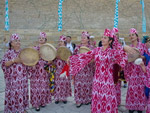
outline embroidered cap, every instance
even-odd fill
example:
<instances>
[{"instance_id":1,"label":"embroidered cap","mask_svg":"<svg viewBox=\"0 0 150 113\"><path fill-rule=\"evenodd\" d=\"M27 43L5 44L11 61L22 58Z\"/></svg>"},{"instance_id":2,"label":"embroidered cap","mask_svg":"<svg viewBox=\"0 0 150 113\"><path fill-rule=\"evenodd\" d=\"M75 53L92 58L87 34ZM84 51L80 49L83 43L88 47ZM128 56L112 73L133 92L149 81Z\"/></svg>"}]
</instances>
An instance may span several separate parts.
<instances>
[{"instance_id":1,"label":"embroidered cap","mask_svg":"<svg viewBox=\"0 0 150 113\"><path fill-rule=\"evenodd\" d=\"M18 34L12 34L10 38L10 41L16 40L20 40L20 36L19 38Z\"/></svg>"}]
</instances>

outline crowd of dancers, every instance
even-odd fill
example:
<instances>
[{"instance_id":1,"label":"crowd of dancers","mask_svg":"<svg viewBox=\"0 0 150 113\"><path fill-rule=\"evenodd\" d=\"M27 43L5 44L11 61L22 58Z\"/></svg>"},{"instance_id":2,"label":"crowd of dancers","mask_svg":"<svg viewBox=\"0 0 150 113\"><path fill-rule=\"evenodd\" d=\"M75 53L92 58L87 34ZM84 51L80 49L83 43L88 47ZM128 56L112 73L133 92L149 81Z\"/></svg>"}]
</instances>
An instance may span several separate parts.
<instances>
[{"instance_id":1,"label":"crowd of dancers","mask_svg":"<svg viewBox=\"0 0 150 113\"><path fill-rule=\"evenodd\" d=\"M70 50L72 54L67 61L62 60L58 55L53 61L46 61L41 58L35 66L27 66L23 64L19 56L22 49L21 48L20 38L18 34L12 34L10 38L9 44L9 48L2 58L1 63L2 69L4 73L5 83L6 84L5 91L4 113L26 113L29 106L29 100L28 81L30 78L30 102L33 108L34 107L36 111L40 111L40 108L43 107L52 102L52 98L54 96L55 104L59 104L59 102L64 102L62 103L67 104L67 98L73 95L72 94L71 81L73 81L74 89L74 99L76 103L76 108L82 107L82 105L87 105L91 104L91 113L118 113L118 107L121 103L121 81L119 80L119 76L123 75L123 78L128 82L128 87L126 99L126 103L125 107L129 110L129 113L133 113L135 111L142 113L142 111L146 110L146 113L150 113L150 100L149 96L150 90L150 65L149 61L150 57L150 37L144 37L144 43L141 42L136 29L132 28L129 31L129 36L131 43L130 47L124 44L126 43L119 43L119 31L116 27L112 29L105 29L102 37L98 47L96 47L96 43L93 39L94 37L89 35L89 33L85 31L82 32L81 37L81 44L77 45L71 42L71 36L66 36L62 35L59 39L57 48L62 47L66 47ZM134 54L133 48L137 48L140 53L140 57L144 60L138 65L134 64L134 62L128 62L128 54ZM47 37L45 32L41 32L38 38L39 45L32 47L38 51L39 51L41 46L47 42ZM69 76L60 76L63 68L67 65L69 66ZM79 51L82 46L86 47L90 49L90 51L85 53L80 53Z\"/></svg>"}]
</instances>

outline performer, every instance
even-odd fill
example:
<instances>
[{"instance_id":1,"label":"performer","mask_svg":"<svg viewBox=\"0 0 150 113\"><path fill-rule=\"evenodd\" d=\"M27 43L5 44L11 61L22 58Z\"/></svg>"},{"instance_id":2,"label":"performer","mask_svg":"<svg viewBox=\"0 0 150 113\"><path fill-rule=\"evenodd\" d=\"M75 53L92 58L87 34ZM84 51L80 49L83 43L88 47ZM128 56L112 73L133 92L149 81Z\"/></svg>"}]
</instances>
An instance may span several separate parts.
<instances>
[{"instance_id":1,"label":"performer","mask_svg":"<svg viewBox=\"0 0 150 113\"><path fill-rule=\"evenodd\" d=\"M150 61L146 67L144 64L144 63L143 61L140 65L143 71L145 72L146 78L145 84L146 84L145 90L145 94L147 98L147 106L146 113L150 113Z\"/></svg>"},{"instance_id":2,"label":"performer","mask_svg":"<svg viewBox=\"0 0 150 113\"><path fill-rule=\"evenodd\" d=\"M96 47L96 41L94 39L95 37L94 36L90 36L89 39L90 46L91 45L94 47Z\"/></svg>"},{"instance_id":3,"label":"performer","mask_svg":"<svg viewBox=\"0 0 150 113\"><path fill-rule=\"evenodd\" d=\"M49 85L49 78L48 74L44 68L44 67L47 62L40 58L40 59L36 65L30 68L31 72L30 70L30 87L31 101L30 101L32 105L36 110L36 111L40 111L40 107L45 107L46 105L47 104L51 102L51 95ZM46 37L46 33L45 32L41 32L40 34L39 41L39 45L38 45L33 48L39 51L40 50L40 46L41 46L46 43L47 39Z\"/></svg>"},{"instance_id":4,"label":"performer","mask_svg":"<svg viewBox=\"0 0 150 113\"><path fill-rule=\"evenodd\" d=\"M108 29L105 29L104 36L103 34L102 41L102 47L100 47L93 49L93 50L86 53L74 55L69 58L68 63L69 65L70 63L70 73L76 75L75 77L77 77L79 72L93 59L94 59L96 67L95 73L93 81L92 94L92 104L91 108L92 113L118 113L116 96L116 92L114 84L113 75L112 77L113 69L113 64L117 63L122 67L124 67L127 61L127 56L125 52L124 52L122 47L121 50L115 50L110 47L112 47L113 39L110 32L112 32ZM128 48L130 47L125 46L124 49L126 51L132 50Z\"/></svg>"},{"instance_id":5,"label":"performer","mask_svg":"<svg viewBox=\"0 0 150 113\"><path fill-rule=\"evenodd\" d=\"M148 52L150 55L150 37L149 36L145 36L144 38L143 36L143 43L145 43L147 50L148 48ZM146 53L145 52L143 56L145 56L146 60L146 66L147 66L150 60L150 56Z\"/></svg>"},{"instance_id":6,"label":"performer","mask_svg":"<svg viewBox=\"0 0 150 113\"><path fill-rule=\"evenodd\" d=\"M78 74L74 78L74 93L76 105L77 108L81 107L82 104L86 104L87 105L91 103L92 97L92 85L93 77L95 69L94 67L95 67L94 63L92 62L80 70ZM79 51L80 47L85 46L89 48L91 50L95 48L93 46L89 44L89 36L90 36L87 31L83 31L81 37L81 44L76 47L74 51L74 55L79 54ZM72 74L74 75L73 72Z\"/></svg>"},{"instance_id":7,"label":"performer","mask_svg":"<svg viewBox=\"0 0 150 113\"><path fill-rule=\"evenodd\" d=\"M143 80L145 79L144 72L143 72L141 67L140 66L135 64L132 62L127 64L124 70L126 79L128 82L128 87L126 99L126 107L129 111L129 113L133 113L135 110L139 112L137 113L143 113L141 112L145 110L146 102L146 96L144 94L144 82ZM141 55L141 58L146 58L142 56L144 53L144 52L147 53L147 51L146 46L139 41L139 39L138 34L136 29L132 28L130 30L130 35L129 35L132 45L131 43L131 47L135 47L136 48L140 51Z\"/></svg>"},{"instance_id":8,"label":"performer","mask_svg":"<svg viewBox=\"0 0 150 113\"><path fill-rule=\"evenodd\" d=\"M146 66L145 68L144 63L141 63L141 66L146 75L145 86L145 94L147 98L147 106L146 113L150 113L150 51L148 51L148 55L147 53L144 53L144 55L146 59ZM150 38L148 35L145 39L144 37L143 43L145 43L148 50L149 50L150 50Z\"/></svg>"},{"instance_id":9,"label":"performer","mask_svg":"<svg viewBox=\"0 0 150 113\"><path fill-rule=\"evenodd\" d=\"M28 78L27 67L21 63L21 61L18 55L19 55L20 51L21 51L20 46L20 37L16 34L12 34L12 35L10 38L9 46L9 50L6 52L1 62L3 71L4 72L4 76L6 85L5 90L5 101L4 106L5 104L4 113L22 113L26 112L27 107L28 109L29 104L28 99L29 101L28 90Z\"/></svg>"},{"instance_id":10,"label":"performer","mask_svg":"<svg viewBox=\"0 0 150 113\"><path fill-rule=\"evenodd\" d=\"M71 36L67 36L66 38L67 42L67 46L66 44L67 48L69 48L72 54L73 54L74 50L76 46L75 44L71 42Z\"/></svg>"},{"instance_id":11,"label":"performer","mask_svg":"<svg viewBox=\"0 0 150 113\"><path fill-rule=\"evenodd\" d=\"M59 56L57 56L57 58L53 61L53 65L54 63L56 67L55 78L54 82L55 80L55 85L54 96L55 104L58 104L61 100L65 105L67 102L67 97L69 97L73 94L70 93L72 93L71 86L71 79L70 75L67 79L66 76L60 76L62 71L62 70L67 63L65 62L67 61L61 60ZM58 47L66 47L66 42L67 44L66 40L66 36L62 35L59 40Z\"/></svg>"},{"instance_id":12,"label":"performer","mask_svg":"<svg viewBox=\"0 0 150 113\"><path fill-rule=\"evenodd\" d=\"M114 64L113 67L113 74L115 86L116 91L116 95L118 106L121 104L121 80L120 82L119 77L121 69L121 68L118 64ZM118 28L113 28L112 31L114 34L115 39L118 44L118 46L117 47L114 43L113 45L113 49L116 49L117 50L119 45L120 49L121 47L121 45L119 43L119 32Z\"/></svg>"}]
</instances>

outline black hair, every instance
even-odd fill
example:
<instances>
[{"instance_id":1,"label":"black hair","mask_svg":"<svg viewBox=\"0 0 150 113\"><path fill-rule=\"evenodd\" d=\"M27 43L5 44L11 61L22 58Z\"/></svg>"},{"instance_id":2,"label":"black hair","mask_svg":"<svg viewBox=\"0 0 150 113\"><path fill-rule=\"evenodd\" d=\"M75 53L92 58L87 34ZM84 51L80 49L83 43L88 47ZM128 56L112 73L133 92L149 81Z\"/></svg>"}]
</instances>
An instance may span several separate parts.
<instances>
[{"instance_id":1,"label":"black hair","mask_svg":"<svg viewBox=\"0 0 150 113\"><path fill-rule=\"evenodd\" d=\"M66 36L70 38L72 37L70 36Z\"/></svg>"},{"instance_id":2,"label":"black hair","mask_svg":"<svg viewBox=\"0 0 150 113\"><path fill-rule=\"evenodd\" d=\"M66 43L68 42L64 41L65 46L68 44Z\"/></svg>"},{"instance_id":3,"label":"black hair","mask_svg":"<svg viewBox=\"0 0 150 113\"><path fill-rule=\"evenodd\" d=\"M136 33L135 34L138 38L138 34Z\"/></svg>"},{"instance_id":4,"label":"black hair","mask_svg":"<svg viewBox=\"0 0 150 113\"><path fill-rule=\"evenodd\" d=\"M9 50L11 50L12 46L10 41L9 44Z\"/></svg>"},{"instance_id":5,"label":"black hair","mask_svg":"<svg viewBox=\"0 0 150 113\"><path fill-rule=\"evenodd\" d=\"M45 38L45 42L47 42L47 38Z\"/></svg>"},{"instance_id":6,"label":"black hair","mask_svg":"<svg viewBox=\"0 0 150 113\"><path fill-rule=\"evenodd\" d=\"M112 42L108 45L112 48L114 47L112 47L114 40L112 37L108 37L110 42L112 39Z\"/></svg>"},{"instance_id":7,"label":"black hair","mask_svg":"<svg viewBox=\"0 0 150 113\"><path fill-rule=\"evenodd\" d=\"M102 41L99 41L98 47L102 47Z\"/></svg>"},{"instance_id":8,"label":"black hair","mask_svg":"<svg viewBox=\"0 0 150 113\"><path fill-rule=\"evenodd\" d=\"M91 37L87 36L87 39L91 39L89 38ZM90 44L90 40L88 42L89 46Z\"/></svg>"}]
</instances>

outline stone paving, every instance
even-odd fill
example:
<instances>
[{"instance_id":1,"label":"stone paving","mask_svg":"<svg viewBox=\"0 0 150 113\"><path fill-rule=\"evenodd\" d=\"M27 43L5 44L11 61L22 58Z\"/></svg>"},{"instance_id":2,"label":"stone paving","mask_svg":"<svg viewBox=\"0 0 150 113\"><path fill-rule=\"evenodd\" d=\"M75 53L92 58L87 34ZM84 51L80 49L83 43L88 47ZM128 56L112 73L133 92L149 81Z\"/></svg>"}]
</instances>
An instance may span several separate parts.
<instances>
[{"instance_id":1,"label":"stone paving","mask_svg":"<svg viewBox=\"0 0 150 113\"><path fill-rule=\"evenodd\" d=\"M74 98L74 96L68 98L68 103L66 104L61 103L57 104L55 104L53 99L51 100L53 100L51 104L48 104L45 108L41 108L41 110L39 112L35 111L35 109L31 107L31 104L28 110L28 113L90 113L90 105L83 105L79 108L76 108ZM0 113L3 113L4 111L3 112L4 108L4 93L5 95L4 91L5 85L3 72L2 71L0 67ZM121 100L122 100L121 104L118 109L119 113L128 113L127 109L125 107L125 101L127 88L123 88L122 86L121 90L122 94L121 95Z\"/></svg>"}]
</instances>

